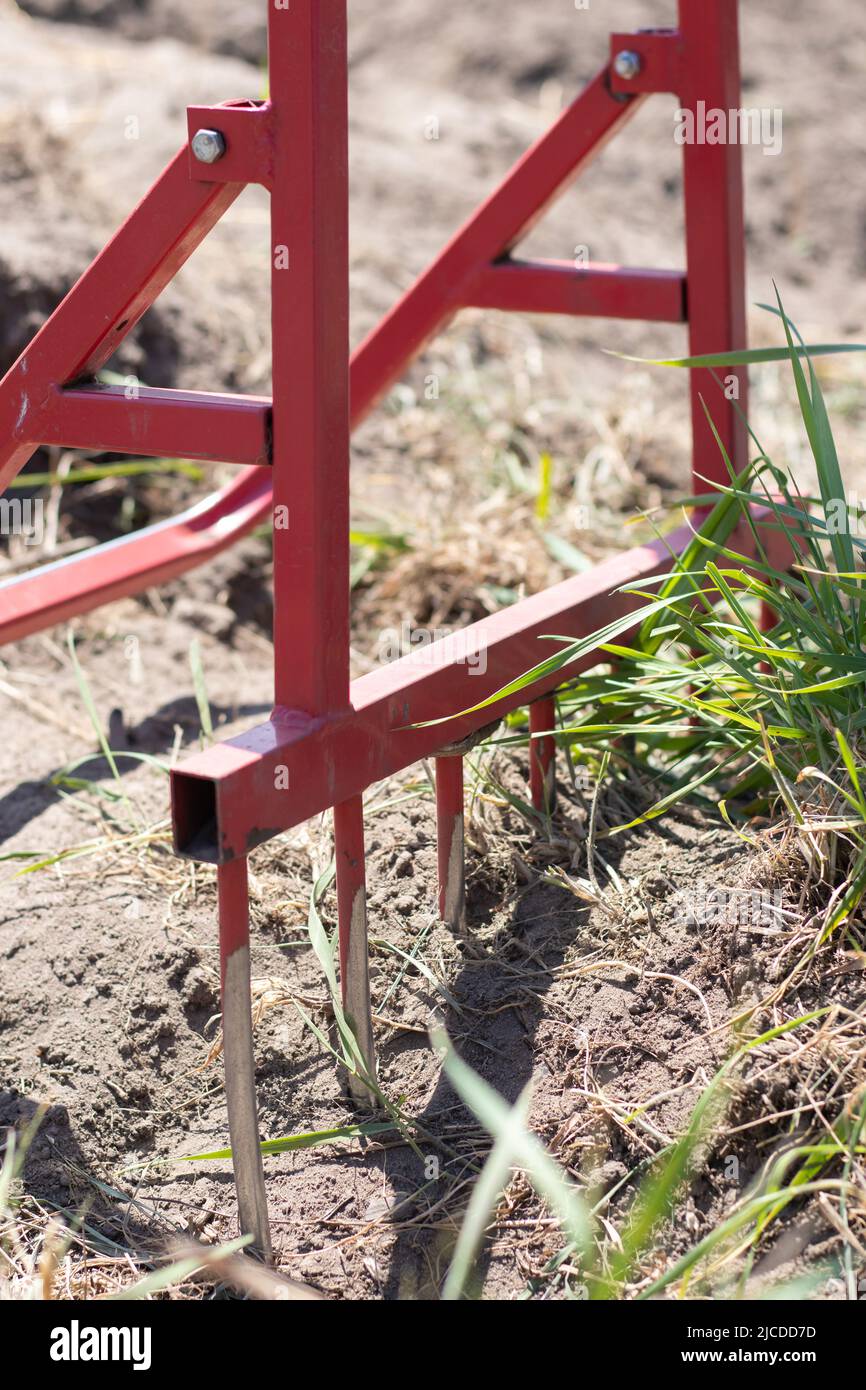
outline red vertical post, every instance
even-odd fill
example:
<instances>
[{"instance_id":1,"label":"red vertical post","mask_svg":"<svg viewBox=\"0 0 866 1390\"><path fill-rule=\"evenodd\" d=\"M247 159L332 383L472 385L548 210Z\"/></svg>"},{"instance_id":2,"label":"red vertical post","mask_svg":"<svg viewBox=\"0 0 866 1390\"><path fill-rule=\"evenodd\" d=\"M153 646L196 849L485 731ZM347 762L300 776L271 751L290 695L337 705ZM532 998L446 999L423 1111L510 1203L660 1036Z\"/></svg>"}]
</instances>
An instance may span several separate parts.
<instances>
[{"instance_id":1,"label":"red vertical post","mask_svg":"<svg viewBox=\"0 0 866 1390\"><path fill-rule=\"evenodd\" d=\"M552 733L556 726L556 700L552 697L546 697L535 702L529 707L530 745L530 789L532 805L537 811L548 814L553 810L555 803L555 761L556 743Z\"/></svg>"},{"instance_id":2,"label":"red vertical post","mask_svg":"<svg viewBox=\"0 0 866 1390\"><path fill-rule=\"evenodd\" d=\"M363 808L360 794L334 807L334 829L338 909L340 966L342 1001L347 1020L354 1033L369 1076L375 1081L376 1069L369 982ZM370 1089L359 1076L349 1072L349 1086L352 1096L361 1103L372 1105L374 1099Z\"/></svg>"},{"instance_id":3,"label":"red vertical post","mask_svg":"<svg viewBox=\"0 0 866 1390\"><path fill-rule=\"evenodd\" d=\"M681 65L680 101L690 120L683 123L687 272L687 303L691 356L747 347L745 287L745 245L742 162L738 131L732 131L730 113L739 111L741 103L738 21L738 0L679 0L679 27L683 42ZM701 405L702 396L737 472L748 462L748 435L740 414L747 410L747 369L724 367L718 375L736 380L728 385L729 400L707 369L691 372L694 486L697 493L707 491L699 477L728 482L728 472ZM714 111L724 113L726 139L721 143L708 143L706 138Z\"/></svg>"},{"instance_id":4,"label":"red vertical post","mask_svg":"<svg viewBox=\"0 0 866 1390\"><path fill-rule=\"evenodd\" d=\"M270 1L268 27L270 90L274 136L273 184L271 192L275 697L277 705L321 715L346 709L349 697L349 465L348 138L346 0L307 0L295 4ZM362 800L358 796L334 809L334 825L343 1004L371 1077L375 1076L367 955L367 924ZM357 1075L350 1075L350 1090L357 1100L371 1102L370 1090Z\"/></svg>"},{"instance_id":5,"label":"red vertical post","mask_svg":"<svg viewBox=\"0 0 866 1390\"><path fill-rule=\"evenodd\" d=\"M463 758L459 754L436 757L437 852L438 856L438 905L440 918L454 931L461 932L465 931L465 847Z\"/></svg>"},{"instance_id":6,"label":"red vertical post","mask_svg":"<svg viewBox=\"0 0 866 1390\"><path fill-rule=\"evenodd\" d=\"M270 1L268 27L270 91L274 126L274 159L271 201L273 412L274 599L275 692L277 704L318 715L347 707L349 687L349 433L348 152L346 0Z\"/></svg>"},{"instance_id":7,"label":"red vertical post","mask_svg":"<svg viewBox=\"0 0 866 1390\"><path fill-rule=\"evenodd\" d=\"M241 1233L254 1235L254 1251L267 1260L271 1254L269 1227L257 1114L251 1008L247 859L239 858L219 866L217 872L222 1007L223 1052L229 1127Z\"/></svg>"}]
</instances>

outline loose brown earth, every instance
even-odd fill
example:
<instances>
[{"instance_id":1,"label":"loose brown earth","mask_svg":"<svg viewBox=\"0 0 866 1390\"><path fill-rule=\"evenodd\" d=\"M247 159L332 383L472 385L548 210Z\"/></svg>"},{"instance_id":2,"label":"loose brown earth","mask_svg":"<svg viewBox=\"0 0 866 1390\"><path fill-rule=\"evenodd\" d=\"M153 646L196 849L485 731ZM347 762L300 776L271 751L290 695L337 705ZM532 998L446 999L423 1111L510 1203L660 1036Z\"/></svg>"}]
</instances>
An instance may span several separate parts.
<instances>
[{"instance_id":1,"label":"loose brown earth","mask_svg":"<svg viewBox=\"0 0 866 1390\"><path fill-rule=\"evenodd\" d=\"M605 842L602 852L624 889L603 878L604 901L589 909L549 872L587 878L586 805L568 786L550 832L520 817L489 778L521 794L522 754L498 750L471 807L469 869L470 947L435 922L433 807L425 768L371 794L369 829L373 993L384 1090L423 1125L422 1155L440 1160L437 1178L405 1143L338 1144L265 1160L279 1268L337 1298L435 1298L485 1138L443 1078L426 1030L439 1012L465 1059L511 1101L532 1081L531 1125L619 1227L648 1158L683 1130L695 1100L731 1049L730 1019L774 987L789 939L718 922L687 924L679 892L737 884L755 860L728 832L691 819ZM168 758L200 737L188 650L197 637L218 737L247 726L270 708L268 542L254 537L203 572L75 623L77 653L118 761L118 780L99 759L80 769L84 790L52 786L52 775L98 750L61 630L4 652L1 702L6 751L0 817L5 867L0 903L0 1124L21 1124L41 1101L50 1106L26 1170L26 1190L42 1212L88 1208L92 1261L65 1291L81 1296L115 1284L122 1250L146 1264L183 1232L214 1242L236 1232L229 1167L176 1161L228 1142L219 1062L205 1066L218 1012L213 879L167 853L165 778L124 753ZM660 356L683 345L674 329L464 316L355 438L352 505L357 524L404 535L408 548L372 569L354 591L354 669L379 661L391 627L455 627L569 572L549 532L593 560L621 546L623 517L685 491L688 461L682 382L605 358L598 347ZM261 94L259 7L31 1L32 19L3 0L0 88L0 365L4 368L180 142L186 104ZM353 338L366 331L479 198L602 60L609 29L665 22L655 6L623 0L576 11L568 3L464 5L364 0L351 6ZM749 103L784 108L786 145L780 159L746 152L752 300L767 300L775 276L791 312L813 339L861 335L866 297L861 94L866 25L859 5L744 4L744 69ZM328 826L314 824L275 842L253 858L254 970L265 1009L256 1030L262 1129L266 1138L332 1127L351 1120L334 1065L290 999L327 1027L325 986L304 936L311 882L329 860ZM267 390L266 209L248 193L167 292L114 365L152 384ZM566 259L582 243L600 260L673 266L681 262L680 174L671 136L673 104L658 98L532 235L531 250ZM718 1144L632 1292L717 1222L778 1141L778 1125L752 1121L799 1105L794 1067L743 1081L728 1128L743 1132ZM562 1242L521 1177L500 1205L485 1262L487 1297L562 1297L570 1276L543 1272ZM201 485L172 479L67 489L49 545L101 539L175 509ZM789 398L773 368L757 382L755 425L780 460L806 471ZM754 1277L818 1266L839 1247L833 1230L812 1215L791 1222ZM824 372L853 488L860 482L858 368L835 364ZM862 1009L857 975L805 982L786 1017L832 999ZM532 485L545 449L555 462L552 516L541 524L514 471ZM796 899L785 858L769 855L757 878ZM107 836L114 842L21 877L18 870ZM628 818L601 798L600 829ZM439 375L439 400L424 400L423 377ZM774 340L765 315L754 314L755 338ZM438 142L423 139L431 115L441 122ZM647 1102L646 1124L625 1118Z\"/></svg>"}]
</instances>

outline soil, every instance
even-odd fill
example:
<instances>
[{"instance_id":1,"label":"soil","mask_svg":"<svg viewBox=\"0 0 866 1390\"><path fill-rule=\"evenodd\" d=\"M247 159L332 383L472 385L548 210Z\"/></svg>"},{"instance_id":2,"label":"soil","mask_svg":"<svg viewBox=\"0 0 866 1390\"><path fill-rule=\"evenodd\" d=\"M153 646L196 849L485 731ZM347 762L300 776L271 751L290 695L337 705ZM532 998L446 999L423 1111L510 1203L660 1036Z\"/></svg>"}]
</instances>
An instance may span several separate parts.
<instances>
[{"instance_id":1,"label":"soil","mask_svg":"<svg viewBox=\"0 0 866 1390\"><path fill-rule=\"evenodd\" d=\"M436 1298L485 1139L444 1078L427 1029L438 1014L467 1062L511 1101L532 1081L531 1126L620 1226L651 1153L684 1129L695 1100L731 1049L730 1019L773 984L785 943L724 921L689 923L681 894L739 883L755 859L729 831L690 818L608 841L602 852L624 887L604 878L604 902L589 908L550 873L587 877L586 806L567 786L551 829L527 823L488 783L473 802L469 825L469 941L456 940L435 918L435 840L428 775L420 768L370 796L369 843L372 985L384 1089L423 1125L422 1159L439 1159L438 1177L403 1142L338 1143L265 1160L279 1268L335 1298ZM241 730L271 708L269 546L253 537L203 572L75 623L77 654L118 762L116 779L101 758L62 631L44 633L3 654L0 692L5 748L0 824L5 870L0 895L0 1124L19 1124L48 1104L24 1177L30 1199L45 1211L81 1209L107 1263L127 1249L145 1265L184 1234L215 1242L237 1231L229 1165L178 1160L228 1143L219 1061L208 1063L218 1006L212 873L174 861L167 850L165 778L138 755L168 759L201 736L188 652L198 639L217 737ZM612 360L599 347L656 356L682 348L682 334L655 326L509 320L470 313L440 339L353 443L353 512L408 538L409 550L369 572L354 593L354 669L379 660L383 634L401 623L456 626L568 572L525 498L503 489L499 461L509 446L529 469L549 449L561 511L585 494L594 509L592 535L551 522L591 560L621 546L623 517L685 490L689 455L681 382ZM185 105L262 93L260 5L0 0L0 370L8 364L181 141ZM365 332L496 179L603 59L607 32L666 20L635 0L572 6L481 3L352 0L351 45L353 338ZM744 1L744 76L749 103L785 110L783 155L746 151L751 300L767 300L773 276L808 337L861 336L866 300L861 96L866 24L861 6ZM327 1028L325 986L304 935L311 882L329 858L328 826L313 823L253 856L254 974L264 1009L255 1034L262 1134L271 1138L350 1122L336 1068L290 999ZM248 192L167 291L113 365L152 384L253 391L268 389L266 207ZM532 235L527 250L568 259L580 243L600 260L671 266L681 262L680 174L671 137L673 103L657 98ZM485 1258L485 1297L561 1297L575 1290L545 1269L559 1239L520 1176L501 1203ZM53 544L103 538L176 509L202 485L174 479L65 490ZM736 1184L718 1145L663 1241L662 1263L694 1244L756 1173L777 1133L769 1120L736 1142ZM783 1277L833 1248L833 1230L813 1218L793 1223L755 1276ZM859 367L826 367L852 487L861 480ZM796 467L803 467L790 404L772 370L757 386L754 424ZM786 1108L785 1087L751 1096L747 1077L735 1103L747 1114ZM497 752L495 777L518 794L525 780L520 753ZM96 1295L110 1276L95 1257L66 1292ZM823 996L862 1008L858 976L841 975ZM418 388L431 363L445 384L434 406ZM51 778L86 756L78 789ZM648 1103L648 1130L623 1118ZM429 116L439 117L441 139L423 139ZM621 808L601 804L601 826L617 821ZM755 340L775 337L756 311ZM405 963L414 949L429 974Z\"/></svg>"},{"instance_id":2,"label":"soil","mask_svg":"<svg viewBox=\"0 0 866 1390\"><path fill-rule=\"evenodd\" d=\"M606 843L604 857L623 885L593 909L547 877L558 866L572 882L586 877L586 813L567 785L549 837L485 791L469 816L469 941L454 938L435 918L435 828L429 785L421 774L373 794L368 815L372 985L383 1089L423 1126L420 1157L402 1142L340 1143L265 1160L279 1269L333 1297L435 1298L458 1225L468 1182L487 1149L485 1138L444 1079L427 1030L438 1016L467 1061L511 1102L532 1082L531 1126L591 1189L619 1188L605 1214L620 1220L659 1137L682 1133L695 1101L731 1050L730 1019L768 990L786 937L691 913L687 905L724 886L737 888L752 857L731 833L691 818ZM22 1124L39 1103L50 1106L27 1163L26 1185L44 1206L75 1210L92 1201L88 1220L100 1236L146 1260L184 1234L217 1242L236 1233L231 1171L225 1162L184 1164L181 1156L223 1148L228 1139L219 1061L206 1062L217 1032L218 983L212 874L171 859L163 835L146 850L122 843L3 884L0 1052L7 1089L0 1096L0 1123ZM274 842L252 859L255 994L267 1007L255 1033L262 1134L269 1138L332 1128L355 1120L335 1068L291 1000L328 1028L327 992L304 932L310 883L329 856L328 829L315 824ZM100 620L81 635L89 683L108 720L126 806L113 807L121 828L153 827L164 809L164 782L127 754L166 756L179 731L194 743L200 718L181 678L193 614L148 614L130 601L117 628ZM107 826L93 823L94 794L65 801L46 776L91 742L69 730L74 695L63 650L34 638L16 669L40 695L39 777L24 745L13 742L11 787L0 812L6 854L46 855L94 841ZM550 1287L541 1274L559 1244L519 1180L500 1213L487 1256L485 1295L507 1299ZM198 630L219 735L249 722L267 705L265 663L243 629L227 640ZM737 1147L737 1183L731 1184L723 1144L692 1191L687 1222L667 1234L666 1254L678 1255L712 1225L764 1161L761 1129ZM520 754L497 753L494 779L519 795L526 775ZM115 785L100 759L80 770L95 790ZM121 653L133 629L144 658L143 677ZM623 1118L649 1101L647 1134ZM78 1296L100 1289L98 1267L73 1288ZM600 827L618 818L622 806L601 804ZM862 991L848 984L838 997L856 1008ZM321 910L331 928L335 904L328 893ZM405 964L415 950L427 973ZM244 707L235 699L246 671Z\"/></svg>"}]
</instances>

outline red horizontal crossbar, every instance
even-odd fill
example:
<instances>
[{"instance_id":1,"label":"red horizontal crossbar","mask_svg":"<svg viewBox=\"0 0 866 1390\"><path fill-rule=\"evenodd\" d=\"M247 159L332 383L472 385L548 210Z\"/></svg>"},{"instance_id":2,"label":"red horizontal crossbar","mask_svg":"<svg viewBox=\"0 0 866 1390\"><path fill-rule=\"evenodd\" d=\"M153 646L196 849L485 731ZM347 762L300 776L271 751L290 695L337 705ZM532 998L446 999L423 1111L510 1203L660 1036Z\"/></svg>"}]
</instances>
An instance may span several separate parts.
<instances>
[{"instance_id":1,"label":"red horizontal crossbar","mask_svg":"<svg viewBox=\"0 0 866 1390\"><path fill-rule=\"evenodd\" d=\"M599 661L597 650L564 671L550 675L489 707L451 719L448 714L470 709L556 651L556 644L538 640L551 635L572 639L585 637L639 605L640 599L617 591L624 585L670 571L672 554L680 553L694 534L685 526L664 540L620 554L592 569L360 678L352 684L349 711L319 718L277 708L268 721L224 743L192 756L171 773L176 852L206 862L225 862L369 787L546 693ZM790 557L790 548L781 533L766 531L763 543L779 565L782 545ZM732 542L744 556L754 554L754 537L744 522ZM758 525L768 514L756 511L754 519Z\"/></svg>"},{"instance_id":2,"label":"red horizontal crossbar","mask_svg":"<svg viewBox=\"0 0 866 1390\"><path fill-rule=\"evenodd\" d=\"M75 448L163 457L167 456L241 464L267 465L270 460L271 403L269 398L139 387L134 384L128 386L82 387L56 391L43 416L40 443Z\"/></svg>"},{"instance_id":3,"label":"red horizontal crossbar","mask_svg":"<svg viewBox=\"0 0 866 1390\"><path fill-rule=\"evenodd\" d=\"M635 603L610 591L629 581L666 572L671 554L662 542L623 554L475 624L454 638L441 640L364 676L352 683L350 712L320 719L278 708L267 722L190 758L172 772L172 806L176 851L192 858L221 863L243 854L272 836L302 822L484 726L497 717L562 683L560 674L493 707L425 727L410 727L470 708L557 649L538 640L544 635L585 636ZM686 545L689 535L685 530L670 540L674 547Z\"/></svg>"},{"instance_id":4,"label":"red horizontal crossbar","mask_svg":"<svg viewBox=\"0 0 866 1390\"><path fill-rule=\"evenodd\" d=\"M508 260L483 267L467 286L463 296L464 306L529 313L577 315L665 322L684 322L686 318L686 278L684 273L670 270L628 269L615 265L593 264L580 269L567 262L528 262Z\"/></svg>"}]
</instances>

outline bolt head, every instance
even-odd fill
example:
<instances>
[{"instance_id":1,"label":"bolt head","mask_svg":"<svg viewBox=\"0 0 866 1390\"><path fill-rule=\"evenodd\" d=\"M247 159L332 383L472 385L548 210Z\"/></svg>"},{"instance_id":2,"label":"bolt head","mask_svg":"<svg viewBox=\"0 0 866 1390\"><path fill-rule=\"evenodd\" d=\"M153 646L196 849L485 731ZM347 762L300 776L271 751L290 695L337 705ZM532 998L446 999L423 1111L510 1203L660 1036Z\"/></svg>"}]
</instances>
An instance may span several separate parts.
<instances>
[{"instance_id":1,"label":"bolt head","mask_svg":"<svg viewBox=\"0 0 866 1390\"><path fill-rule=\"evenodd\" d=\"M207 164L213 164L225 154L226 142L220 131L209 129L199 129L192 138L191 147L194 157L200 162Z\"/></svg>"},{"instance_id":2,"label":"bolt head","mask_svg":"<svg viewBox=\"0 0 866 1390\"><path fill-rule=\"evenodd\" d=\"M613 65L616 75L625 80L633 80L641 70L641 60L640 55L632 51L622 50L615 56Z\"/></svg>"}]
</instances>

